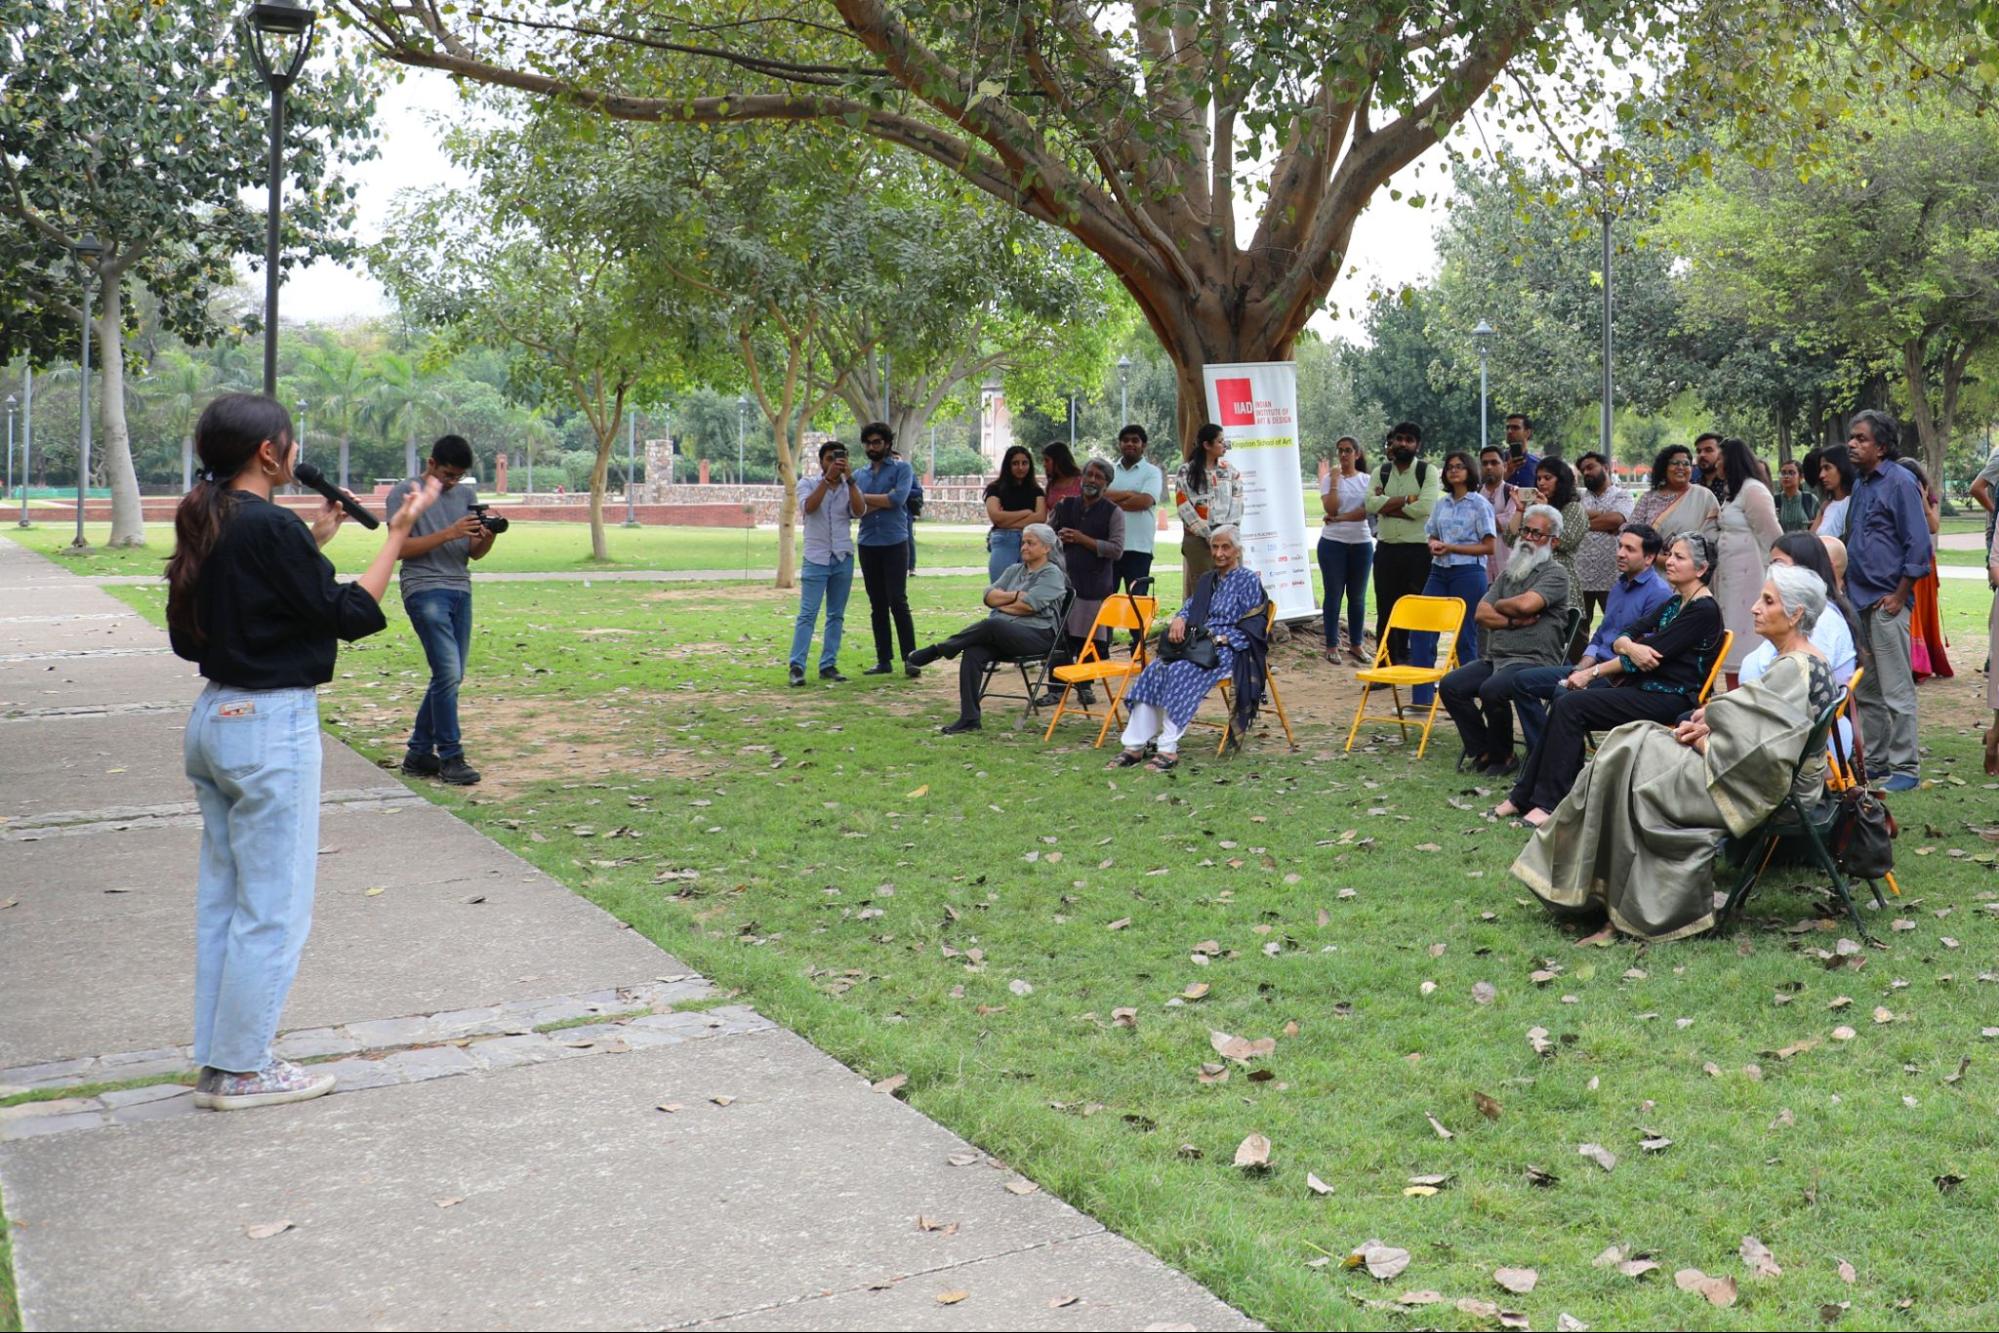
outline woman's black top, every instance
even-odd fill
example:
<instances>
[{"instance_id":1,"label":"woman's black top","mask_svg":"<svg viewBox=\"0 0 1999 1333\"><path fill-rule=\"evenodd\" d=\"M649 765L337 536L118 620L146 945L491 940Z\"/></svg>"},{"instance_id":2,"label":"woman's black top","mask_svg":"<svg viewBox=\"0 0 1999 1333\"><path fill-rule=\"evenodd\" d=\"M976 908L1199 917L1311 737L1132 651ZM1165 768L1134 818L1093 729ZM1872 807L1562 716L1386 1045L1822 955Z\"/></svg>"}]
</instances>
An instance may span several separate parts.
<instances>
[{"instance_id":1,"label":"woman's black top","mask_svg":"<svg viewBox=\"0 0 1999 1333\"><path fill-rule=\"evenodd\" d=\"M1011 512L1032 511L1036 501L1046 495L1042 486L1031 477L1024 481L1015 480L1010 474L990 482L983 495L988 498L998 498L1002 509Z\"/></svg>"},{"instance_id":2,"label":"woman's black top","mask_svg":"<svg viewBox=\"0 0 1999 1333\"><path fill-rule=\"evenodd\" d=\"M387 621L377 601L358 584L337 582L332 564L320 553L309 526L289 510L248 492L233 491L218 540L200 569L195 596L195 618L204 636L200 644L176 630L171 637L175 654L199 665L201 675L218 683L245 689L311 688L332 679L337 639L352 641L383 630Z\"/></svg>"},{"instance_id":3,"label":"woman's black top","mask_svg":"<svg viewBox=\"0 0 1999 1333\"><path fill-rule=\"evenodd\" d=\"M1628 660L1624 664L1630 681L1640 689L1696 697L1718 655L1724 625L1719 603L1711 596L1689 601L1677 595L1624 629L1623 636L1656 650L1663 659L1652 671L1634 672Z\"/></svg>"}]
</instances>

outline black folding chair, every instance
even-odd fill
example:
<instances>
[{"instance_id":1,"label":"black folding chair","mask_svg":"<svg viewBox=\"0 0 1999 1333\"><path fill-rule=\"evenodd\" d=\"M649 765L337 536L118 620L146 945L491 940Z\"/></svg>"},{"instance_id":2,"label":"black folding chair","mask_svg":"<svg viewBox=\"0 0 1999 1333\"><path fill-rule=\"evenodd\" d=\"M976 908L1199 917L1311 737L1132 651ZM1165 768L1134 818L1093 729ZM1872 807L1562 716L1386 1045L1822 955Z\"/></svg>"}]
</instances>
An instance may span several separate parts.
<instances>
[{"instance_id":1,"label":"black folding chair","mask_svg":"<svg viewBox=\"0 0 1999 1333\"><path fill-rule=\"evenodd\" d=\"M1066 585L1057 610L1054 634L1046 651L1033 656L996 658L987 663L981 683L979 699L982 707L987 698L1021 699L1025 705L1022 714L1015 722L1015 730L1020 730L1037 717L1043 693L1050 693L1051 673L1060 660L1065 645L1067 617L1077 596L1073 585ZM994 688L994 679L1010 668L1017 670L1022 681L1024 693L1018 695Z\"/></svg>"},{"instance_id":2,"label":"black folding chair","mask_svg":"<svg viewBox=\"0 0 1999 1333\"><path fill-rule=\"evenodd\" d=\"M1801 749L1792 772L1792 789L1759 828L1745 838L1731 841L1730 858L1742 867L1741 875L1717 917L1717 930L1738 917L1751 891L1769 866L1815 866L1830 878L1834 891L1864 939L1872 940L1849 889L1848 880L1830 849L1830 837L1840 812L1840 800L1824 797L1807 808L1795 794L1796 779L1808 760L1825 753L1829 740L1839 749L1835 727L1845 695L1819 714ZM1887 906L1877 883L1868 881L1877 906Z\"/></svg>"}]
</instances>

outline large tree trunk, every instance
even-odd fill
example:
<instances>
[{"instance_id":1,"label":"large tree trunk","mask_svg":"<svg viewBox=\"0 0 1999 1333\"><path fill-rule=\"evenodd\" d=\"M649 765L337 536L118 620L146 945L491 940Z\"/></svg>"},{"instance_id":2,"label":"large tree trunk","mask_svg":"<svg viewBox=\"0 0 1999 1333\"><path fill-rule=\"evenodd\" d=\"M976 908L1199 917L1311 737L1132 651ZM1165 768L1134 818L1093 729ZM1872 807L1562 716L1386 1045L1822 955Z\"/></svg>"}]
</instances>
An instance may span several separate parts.
<instances>
[{"instance_id":1,"label":"large tree trunk","mask_svg":"<svg viewBox=\"0 0 1999 1333\"><path fill-rule=\"evenodd\" d=\"M1930 402L1926 374L1926 358L1921 338L1911 338L1903 344L1904 385L1910 404L1910 413L1917 427L1922 460L1930 486L1940 488L1943 480L1942 466L1945 443Z\"/></svg>"},{"instance_id":2,"label":"large tree trunk","mask_svg":"<svg viewBox=\"0 0 1999 1333\"><path fill-rule=\"evenodd\" d=\"M139 489L131 453L124 398L124 364L122 334L123 291L117 282L105 283L104 306L95 323L101 365L100 420L102 428L101 460L112 492L112 524L109 545L114 548L144 546L145 535Z\"/></svg>"},{"instance_id":3,"label":"large tree trunk","mask_svg":"<svg viewBox=\"0 0 1999 1333\"><path fill-rule=\"evenodd\" d=\"M1297 329L1260 332L1242 327L1243 319L1223 311L1219 299L1206 296L1193 305L1183 301L1172 311L1178 317L1170 320L1154 317L1153 306L1139 287L1127 282L1174 366L1176 375L1176 409L1179 455L1187 457L1200 426L1211 420L1203 372L1208 364L1292 361Z\"/></svg>"},{"instance_id":4,"label":"large tree trunk","mask_svg":"<svg viewBox=\"0 0 1999 1333\"><path fill-rule=\"evenodd\" d=\"M604 505L610 461L617 442L618 419L613 417L606 428L597 431L597 447L591 475L590 492L590 518L592 559L599 562L608 562L609 558L604 521Z\"/></svg>"}]
</instances>

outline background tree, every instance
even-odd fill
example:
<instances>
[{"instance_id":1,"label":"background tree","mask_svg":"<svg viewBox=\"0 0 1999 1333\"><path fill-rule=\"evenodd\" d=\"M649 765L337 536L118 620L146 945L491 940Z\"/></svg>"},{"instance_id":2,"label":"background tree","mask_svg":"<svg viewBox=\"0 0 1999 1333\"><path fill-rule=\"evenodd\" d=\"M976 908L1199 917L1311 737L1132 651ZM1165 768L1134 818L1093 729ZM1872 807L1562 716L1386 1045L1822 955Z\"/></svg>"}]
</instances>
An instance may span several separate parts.
<instances>
[{"instance_id":1,"label":"background tree","mask_svg":"<svg viewBox=\"0 0 1999 1333\"><path fill-rule=\"evenodd\" d=\"M1547 120L1535 88L1558 88L1581 153L1604 134L1593 115L1630 51L1679 51L1666 119L1727 113L1741 126L1769 136L1814 126L1826 103L1877 78L1863 63L1836 71L1828 85L1791 82L1800 51L1859 30L1890 48L1914 20L1971 29L1985 17L1979 0L1868 0L1869 25L1856 25L1844 5L1771 7L1760 0L1698 0L1679 8L1622 0L1415 6L1392 0L1271 6L1228 0L1201 6L1152 0L1104 11L1062 0L999 6L936 6L912 0L837 0L805 9L750 0L719 23L708 8L635 6L586 15L558 1L474 10L390 0L338 0L339 6L391 59L559 99L617 119L706 123L825 121L938 162L1010 207L1069 232L1104 261L1131 295L1177 370L1178 423L1187 432L1204 411L1204 363L1285 359L1342 270L1355 220L1379 188L1447 135L1490 91L1498 128ZM1958 77L1999 77L1972 60L1952 69Z\"/></svg>"},{"instance_id":2,"label":"background tree","mask_svg":"<svg viewBox=\"0 0 1999 1333\"><path fill-rule=\"evenodd\" d=\"M220 331L210 297L233 282L235 257L262 252L264 220L249 191L264 180L267 126L261 109L265 93L233 30L241 8L231 0L180 0L173 4L133 4L104 0L0 0L0 46L7 72L0 102L0 291L0 361L24 351L41 365L75 355L76 333L64 337L52 316L81 325L80 278L65 249L87 231L106 247L94 267L96 344L101 373L102 449L113 496L111 545L142 544L144 535L126 417L124 336L133 284L151 291L164 325L190 342L203 342ZM287 191L284 263L347 253L352 191L338 171L372 150L361 145L373 108L373 86L351 55L328 43L290 97L286 148L292 179Z\"/></svg>"},{"instance_id":3,"label":"background tree","mask_svg":"<svg viewBox=\"0 0 1999 1333\"><path fill-rule=\"evenodd\" d=\"M1919 103L1886 94L1870 101L1867 133L1853 135L1808 162L1781 156L1763 167L1733 160L1721 163L1713 180L1681 191L1667 205L1661 230L1689 259L1691 304L1711 317L1738 320L1766 336L1792 340L1808 352L1827 354L1849 349L1864 367L1894 377L1899 386L1930 475L1941 478L1967 369L1999 333L1999 139L1957 91L1941 85Z\"/></svg>"}]
</instances>

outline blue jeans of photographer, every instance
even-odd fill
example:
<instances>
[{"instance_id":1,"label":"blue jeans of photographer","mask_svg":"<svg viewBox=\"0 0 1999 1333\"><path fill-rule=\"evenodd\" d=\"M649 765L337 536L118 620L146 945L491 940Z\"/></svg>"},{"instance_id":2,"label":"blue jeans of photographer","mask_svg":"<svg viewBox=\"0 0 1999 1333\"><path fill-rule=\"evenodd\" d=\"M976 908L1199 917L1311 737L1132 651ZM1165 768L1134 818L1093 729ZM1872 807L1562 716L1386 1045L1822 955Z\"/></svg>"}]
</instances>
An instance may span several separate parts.
<instances>
[{"instance_id":1,"label":"blue jeans of photographer","mask_svg":"<svg viewBox=\"0 0 1999 1333\"><path fill-rule=\"evenodd\" d=\"M996 583L1006 568L1021 562L1021 530L994 528L990 530L988 543L989 555L988 570L989 582Z\"/></svg>"},{"instance_id":2,"label":"blue jeans of photographer","mask_svg":"<svg viewBox=\"0 0 1999 1333\"><path fill-rule=\"evenodd\" d=\"M463 756L458 710L458 695L470 650L472 634L472 594L468 591L446 588L426 588L405 596L405 609L423 647L432 674L408 743L409 751L425 755L435 752L441 760Z\"/></svg>"},{"instance_id":3,"label":"blue jeans of photographer","mask_svg":"<svg viewBox=\"0 0 1999 1333\"><path fill-rule=\"evenodd\" d=\"M236 1073L254 1073L264 1067L311 923L318 845L322 753L315 689L247 690L210 683L194 704L184 735L184 765L203 816L196 908L194 1063Z\"/></svg>"}]
</instances>

